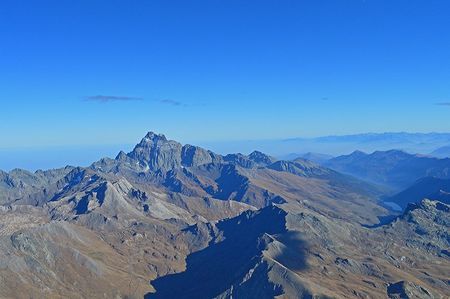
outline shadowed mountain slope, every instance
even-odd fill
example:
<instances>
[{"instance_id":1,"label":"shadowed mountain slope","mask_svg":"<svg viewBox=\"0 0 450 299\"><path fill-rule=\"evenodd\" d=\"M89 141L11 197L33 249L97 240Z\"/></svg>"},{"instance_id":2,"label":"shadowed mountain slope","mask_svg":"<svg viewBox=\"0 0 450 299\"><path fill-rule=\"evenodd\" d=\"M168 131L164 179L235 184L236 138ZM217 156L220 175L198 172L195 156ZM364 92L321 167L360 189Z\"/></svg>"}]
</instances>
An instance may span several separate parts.
<instances>
[{"instance_id":1,"label":"shadowed mountain slope","mask_svg":"<svg viewBox=\"0 0 450 299\"><path fill-rule=\"evenodd\" d=\"M412 206L400 217L393 222L375 229L369 229L353 225L346 221L332 219L292 203L282 205L283 212L277 207L268 207L256 212L247 212L235 218L219 222L215 229L210 229L208 246L189 255L186 260L186 269L180 273L161 277L151 282L157 292L147 294L146 298L233 298L242 296L246 298L272 298L276 296L291 298L363 297L384 298L388 294L395 295L396 289L391 287L400 281L409 286L415 286L436 299L450 295L446 280L446 273L450 266L450 260L447 255L450 208L442 203L430 201L423 201L417 205ZM201 230L196 226L187 229L192 233L199 234Z\"/></svg>"},{"instance_id":2,"label":"shadowed mountain slope","mask_svg":"<svg viewBox=\"0 0 450 299\"><path fill-rule=\"evenodd\" d=\"M287 213L277 207L271 206L256 212L247 212L235 218L217 223L218 234L210 241L210 245L204 249L189 255L186 261L187 267L186 271L160 278L152 282L156 290L156 294L148 294L145 298L190 298L243 297L250 295L255 298L270 298L283 294L281 285L277 285L270 281L269 273L275 262L271 260L279 257L266 257L264 251L268 250L268 245L274 241L274 235L287 234L285 225ZM301 250L297 255L296 267L300 269L305 266Z\"/></svg>"},{"instance_id":3,"label":"shadowed mountain slope","mask_svg":"<svg viewBox=\"0 0 450 299\"><path fill-rule=\"evenodd\" d=\"M399 193L385 200L391 202L392 202L398 205L403 208L407 207L409 203L416 203L420 202L424 198L441 201L445 203L450 204L450 179L443 179L432 177L426 177L421 179L416 182L410 187Z\"/></svg>"}]
</instances>

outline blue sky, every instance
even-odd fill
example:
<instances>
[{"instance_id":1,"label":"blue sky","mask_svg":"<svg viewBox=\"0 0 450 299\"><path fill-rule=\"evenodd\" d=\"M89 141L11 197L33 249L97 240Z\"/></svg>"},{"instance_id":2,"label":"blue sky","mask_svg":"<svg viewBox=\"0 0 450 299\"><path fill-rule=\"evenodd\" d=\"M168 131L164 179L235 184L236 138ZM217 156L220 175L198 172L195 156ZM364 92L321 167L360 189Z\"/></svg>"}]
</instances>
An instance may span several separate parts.
<instances>
[{"instance_id":1,"label":"blue sky","mask_svg":"<svg viewBox=\"0 0 450 299\"><path fill-rule=\"evenodd\" d=\"M66 1L26 1L4 0L0 2L0 150L80 146L104 146L135 143L149 130L162 132L174 139L187 142L282 138L366 132L403 131L417 132L450 131L450 106L436 103L450 103L450 34L450 1L384 0L237 1L233 0L184 1L158 0L148 1Z\"/></svg>"}]
</instances>

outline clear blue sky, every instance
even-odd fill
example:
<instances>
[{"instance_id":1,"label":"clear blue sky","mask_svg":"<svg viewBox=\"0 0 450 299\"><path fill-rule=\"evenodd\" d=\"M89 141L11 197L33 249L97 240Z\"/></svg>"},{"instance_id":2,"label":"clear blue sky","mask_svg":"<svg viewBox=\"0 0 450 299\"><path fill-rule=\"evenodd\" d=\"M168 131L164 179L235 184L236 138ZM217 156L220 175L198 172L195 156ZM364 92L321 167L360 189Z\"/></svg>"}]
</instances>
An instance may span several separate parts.
<instances>
[{"instance_id":1,"label":"clear blue sky","mask_svg":"<svg viewBox=\"0 0 450 299\"><path fill-rule=\"evenodd\" d=\"M31 1L1 0L0 8L0 148L28 148L58 146L99 146L135 143L150 129L184 142L280 138L366 132L403 131L419 132L436 131L450 131L450 106L436 103L450 103L450 0L389 0L269 1L218 0L86 1Z\"/></svg>"}]
</instances>

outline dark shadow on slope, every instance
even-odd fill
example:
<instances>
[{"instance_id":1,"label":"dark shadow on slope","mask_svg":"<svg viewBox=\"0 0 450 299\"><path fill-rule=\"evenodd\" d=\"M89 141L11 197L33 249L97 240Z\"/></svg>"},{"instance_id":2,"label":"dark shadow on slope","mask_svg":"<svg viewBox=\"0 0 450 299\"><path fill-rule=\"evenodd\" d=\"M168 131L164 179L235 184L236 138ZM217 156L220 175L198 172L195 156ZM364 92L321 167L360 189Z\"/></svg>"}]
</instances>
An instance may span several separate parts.
<instances>
[{"instance_id":1,"label":"dark shadow on slope","mask_svg":"<svg viewBox=\"0 0 450 299\"><path fill-rule=\"evenodd\" d=\"M277 286L269 282L267 275L270 266L262 260L262 252L272 240L270 235L280 235L287 234L286 225L286 212L275 206L270 206L255 212L245 212L239 216L219 223L217 226L223 234L224 240L217 243L212 242L207 248L189 255L186 260L187 268L185 272L161 277L151 282L157 292L147 294L144 298L212 298L224 292L232 286L239 284L250 270L254 269L252 277L236 292L243 292L249 294L254 298L271 298L282 293L281 286ZM300 251L296 254L299 260L295 268L299 268L301 264L305 265L303 252ZM292 260L292 253L288 253L289 259L281 254L278 259L288 261Z\"/></svg>"},{"instance_id":2,"label":"dark shadow on slope","mask_svg":"<svg viewBox=\"0 0 450 299\"><path fill-rule=\"evenodd\" d=\"M379 223L374 224L370 225L365 224L361 224L362 227L369 228L377 228L383 226L392 222L396 220L399 216L399 214L389 214L391 215L381 216L377 216Z\"/></svg>"},{"instance_id":3,"label":"dark shadow on slope","mask_svg":"<svg viewBox=\"0 0 450 299\"><path fill-rule=\"evenodd\" d=\"M219 190L211 194L218 199L227 200L231 198L231 197L235 200L241 200L245 193L248 188L249 180L244 176L240 174L234 165L225 165L222 170L220 177L216 180Z\"/></svg>"},{"instance_id":4,"label":"dark shadow on slope","mask_svg":"<svg viewBox=\"0 0 450 299\"><path fill-rule=\"evenodd\" d=\"M273 257L278 263L292 271L299 271L303 270L307 267L306 262L305 253L307 250L307 243L301 238L300 233L293 231L289 231L281 235L277 236L277 241L282 243L285 248L278 254Z\"/></svg>"}]
</instances>

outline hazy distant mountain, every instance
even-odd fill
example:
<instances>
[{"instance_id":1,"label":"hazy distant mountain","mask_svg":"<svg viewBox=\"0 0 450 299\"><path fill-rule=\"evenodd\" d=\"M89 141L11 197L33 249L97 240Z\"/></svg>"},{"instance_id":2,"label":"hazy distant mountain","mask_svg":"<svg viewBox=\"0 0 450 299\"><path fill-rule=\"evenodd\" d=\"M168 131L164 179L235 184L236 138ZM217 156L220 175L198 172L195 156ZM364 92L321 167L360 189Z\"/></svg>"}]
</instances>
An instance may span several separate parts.
<instances>
[{"instance_id":1,"label":"hazy distant mountain","mask_svg":"<svg viewBox=\"0 0 450 299\"><path fill-rule=\"evenodd\" d=\"M398 205L403 208L406 208L409 203L416 203L420 201L425 198L433 200L438 200L445 203L450 204L450 179L441 179L433 177L426 177L421 179L416 182L410 187L403 191L385 200L391 202L392 202Z\"/></svg>"},{"instance_id":2,"label":"hazy distant mountain","mask_svg":"<svg viewBox=\"0 0 450 299\"><path fill-rule=\"evenodd\" d=\"M356 151L349 155L340 156L326 161L324 165L337 171L349 174L361 179L377 184L386 186L395 191L399 191L408 187L417 180L424 177L431 176L441 178L450 178L450 159L440 159L428 156L414 155L402 151L394 150L388 151L378 151L368 154L360 151Z\"/></svg>"},{"instance_id":3,"label":"hazy distant mountain","mask_svg":"<svg viewBox=\"0 0 450 299\"><path fill-rule=\"evenodd\" d=\"M299 158L307 160L314 162L318 164L321 164L330 159L334 157L333 156L325 154L309 152L307 153L300 154L294 153L282 156L282 160L287 160L289 161L294 160Z\"/></svg>"},{"instance_id":4,"label":"hazy distant mountain","mask_svg":"<svg viewBox=\"0 0 450 299\"><path fill-rule=\"evenodd\" d=\"M220 152L240 151L241 152L251 152L255 147L262 151L284 159L291 153L321 153L334 156L341 155L357 150L366 152L383 151L394 149L405 151L411 153L427 154L439 148L450 144L450 133L408 133L401 132L397 133L373 133L329 136L310 138L295 138L280 140L255 140L211 143L205 143L204 145L213 150ZM288 156L291 159L296 157Z\"/></svg>"},{"instance_id":5,"label":"hazy distant mountain","mask_svg":"<svg viewBox=\"0 0 450 299\"><path fill-rule=\"evenodd\" d=\"M390 292L415 287L437 298L450 296L450 291L441 276L450 269L448 254L449 207L441 202L423 201L407 210L395 221L376 228L368 228L389 212L377 203L383 191L374 185L307 160L282 161L255 150L250 155L236 154L221 155L193 145L183 145L162 135L149 132L129 153L121 152L114 159L104 158L87 167L70 167L33 173L21 170L0 173L0 297L10 298L51 297L78 298L266 298L281 296L288 298L309 298L354 297L383 298ZM389 153L387 158L375 157L374 161L386 169L411 155L400 153ZM370 155L356 152L350 160L358 164L360 159ZM366 162L366 166L375 171L375 165Z\"/></svg>"},{"instance_id":6,"label":"hazy distant mountain","mask_svg":"<svg viewBox=\"0 0 450 299\"><path fill-rule=\"evenodd\" d=\"M440 158L449 158L450 156L450 146L445 146L437 149L430 153L431 156L434 156Z\"/></svg>"},{"instance_id":7,"label":"hazy distant mountain","mask_svg":"<svg viewBox=\"0 0 450 299\"><path fill-rule=\"evenodd\" d=\"M450 137L450 133L408 133L400 132L398 133L372 133L337 136L328 136L315 138L314 141L323 144L328 144L331 148L338 147L345 145L349 146L353 146L353 150L359 150L368 152L377 151L384 151L393 149L400 150L412 153L427 153L440 146L448 144Z\"/></svg>"}]
</instances>

